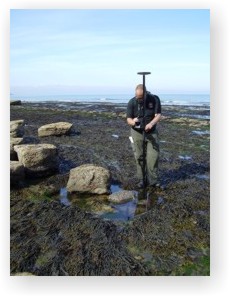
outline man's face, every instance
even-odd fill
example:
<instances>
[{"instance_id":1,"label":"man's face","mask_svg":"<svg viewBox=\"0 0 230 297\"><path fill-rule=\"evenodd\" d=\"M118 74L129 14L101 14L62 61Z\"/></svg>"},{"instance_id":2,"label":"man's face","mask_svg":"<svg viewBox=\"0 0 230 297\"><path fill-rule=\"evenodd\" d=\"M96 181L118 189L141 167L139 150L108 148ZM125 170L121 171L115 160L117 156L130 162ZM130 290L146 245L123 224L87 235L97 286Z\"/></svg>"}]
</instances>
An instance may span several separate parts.
<instances>
[{"instance_id":1,"label":"man's face","mask_svg":"<svg viewBox=\"0 0 230 297\"><path fill-rule=\"evenodd\" d=\"M143 90L142 89L138 89L135 91L135 95L137 99L142 99L143 97Z\"/></svg>"}]
</instances>

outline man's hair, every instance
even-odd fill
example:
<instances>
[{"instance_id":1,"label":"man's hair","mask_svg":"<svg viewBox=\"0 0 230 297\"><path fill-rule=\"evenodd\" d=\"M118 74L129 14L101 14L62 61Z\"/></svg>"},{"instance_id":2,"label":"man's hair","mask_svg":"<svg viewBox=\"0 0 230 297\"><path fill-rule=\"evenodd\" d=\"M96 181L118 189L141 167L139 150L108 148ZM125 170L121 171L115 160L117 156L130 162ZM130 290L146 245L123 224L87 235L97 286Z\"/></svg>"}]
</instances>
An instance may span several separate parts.
<instances>
[{"instance_id":1,"label":"man's hair","mask_svg":"<svg viewBox=\"0 0 230 297\"><path fill-rule=\"evenodd\" d=\"M143 84L139 84L137 85L135 90L139 89L143 90L144 88ZM145 86L145 91L147 91L146 87Z\"/></svg>"}]
</instances>

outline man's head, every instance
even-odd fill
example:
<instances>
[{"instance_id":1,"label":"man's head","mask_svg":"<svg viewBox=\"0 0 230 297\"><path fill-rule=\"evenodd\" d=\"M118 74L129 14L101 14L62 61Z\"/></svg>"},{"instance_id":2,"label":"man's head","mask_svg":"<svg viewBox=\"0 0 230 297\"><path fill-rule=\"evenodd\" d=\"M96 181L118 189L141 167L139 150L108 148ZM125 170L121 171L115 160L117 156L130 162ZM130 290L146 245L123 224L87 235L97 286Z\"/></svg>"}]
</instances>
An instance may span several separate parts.
<instances>
[{"instance_id":1,"label":"man's head","mask_svg":"<svg viewBox=\"0 0 230 297\"><path fill-rule=\"evenodd\" d=\"M143 92L144 94L143 89L143 84L139 84L138 86L137 84L135 91L135 95L136 99L143 99ZM146 92L146 87L145 90Z\"/></svg>"}]
</instances>

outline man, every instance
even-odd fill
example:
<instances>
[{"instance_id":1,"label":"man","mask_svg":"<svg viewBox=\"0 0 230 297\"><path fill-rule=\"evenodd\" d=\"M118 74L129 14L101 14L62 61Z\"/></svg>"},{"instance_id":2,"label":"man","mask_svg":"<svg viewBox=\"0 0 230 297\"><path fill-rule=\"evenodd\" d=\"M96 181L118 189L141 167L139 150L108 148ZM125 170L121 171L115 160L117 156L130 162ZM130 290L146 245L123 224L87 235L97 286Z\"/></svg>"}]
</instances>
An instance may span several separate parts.
<instances>
[{"instance_id":1,"label":"man","mask_svg":"<svg viewBox=\"0 0 230 297\"><path fill-rule=\"evenodd\" d=\"M154 188L160 186L158 179L158 170L159 148L159 142L158 137L157 124L161 117L161 104L160 100L158 96L154 95L147 91L146 92L145 119L144 116L144 111L143 84L138 84L135 90L135 96L128 102L127 111L127 122L131 127L131 135L133 140L134 148L134 154L136 162L137 168L137 175L140 181L137 188L143 188L143 176L142 172L143 154L143 130L146 134L146 158L147 180L147 185Z\"/></svg>"}]
</instances>

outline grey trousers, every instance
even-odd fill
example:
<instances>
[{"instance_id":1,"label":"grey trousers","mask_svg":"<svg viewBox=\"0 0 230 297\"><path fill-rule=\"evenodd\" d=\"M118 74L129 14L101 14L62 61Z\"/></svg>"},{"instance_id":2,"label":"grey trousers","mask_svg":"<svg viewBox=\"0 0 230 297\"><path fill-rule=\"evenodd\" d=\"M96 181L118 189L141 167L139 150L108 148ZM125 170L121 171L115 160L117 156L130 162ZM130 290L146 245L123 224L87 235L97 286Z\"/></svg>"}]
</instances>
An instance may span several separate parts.
<instances>
[{"instance_id":1,"label":"grey trousers","mask_svg":"<svg viewBox=\"0 0 230 297\"><path fill-rule=\"evenodd\" d=\"M147 179L148 185L154 185L158 180L158 171L159 149L159 145L158 132L156 129L154 132L146 133L146 137L145 137L147 144L146 142L147 147L146 152L146 159ZM131 129L131 135L133 139L133 149L137 167L137 175L140 180L144 179L143 178L142 169L141 165L142 165L141 161L140 161L143 155L143 134L134 130L135 129Z\"/></svg>"}]
</instances>

